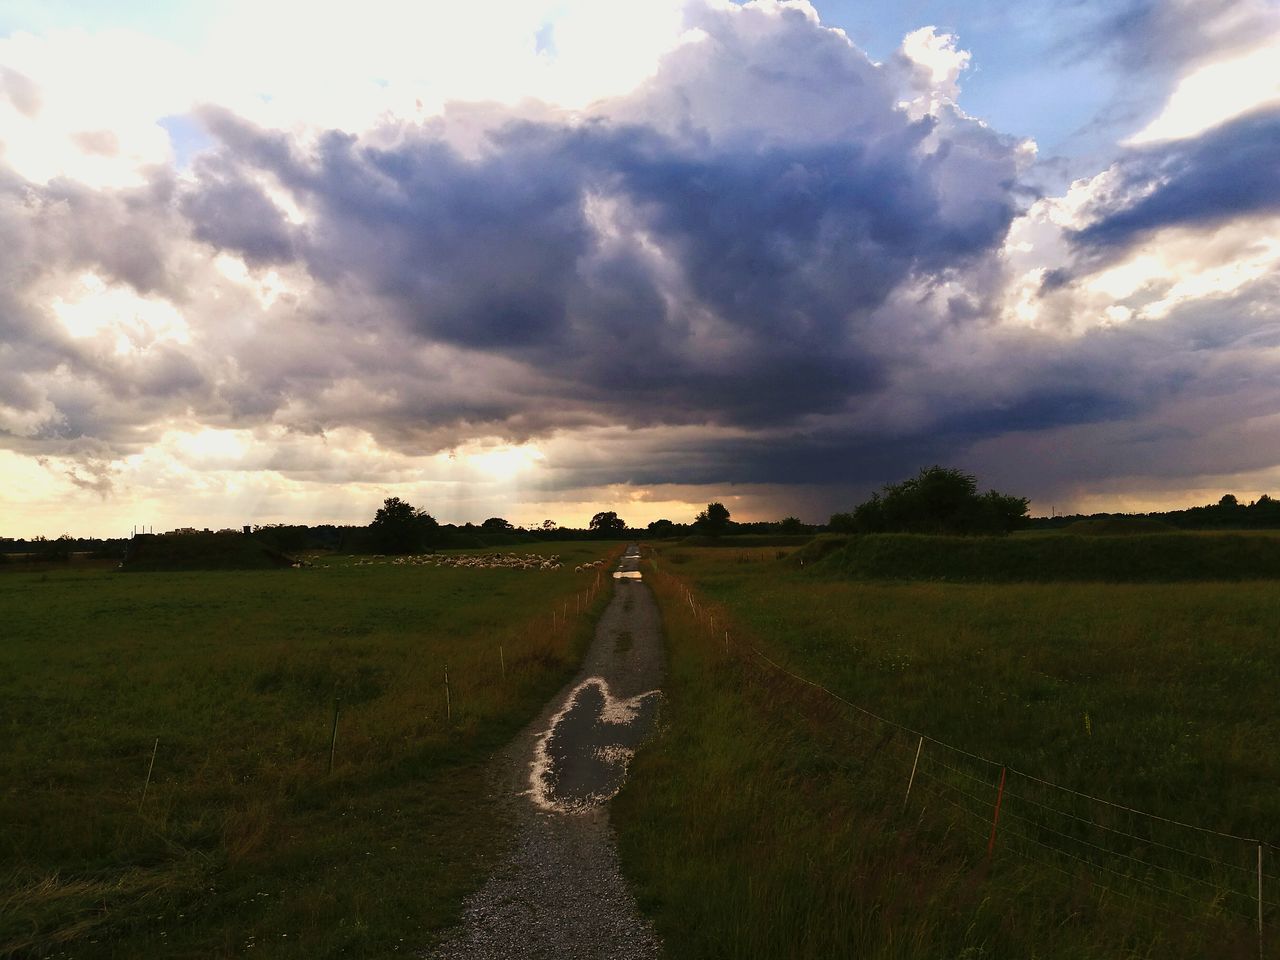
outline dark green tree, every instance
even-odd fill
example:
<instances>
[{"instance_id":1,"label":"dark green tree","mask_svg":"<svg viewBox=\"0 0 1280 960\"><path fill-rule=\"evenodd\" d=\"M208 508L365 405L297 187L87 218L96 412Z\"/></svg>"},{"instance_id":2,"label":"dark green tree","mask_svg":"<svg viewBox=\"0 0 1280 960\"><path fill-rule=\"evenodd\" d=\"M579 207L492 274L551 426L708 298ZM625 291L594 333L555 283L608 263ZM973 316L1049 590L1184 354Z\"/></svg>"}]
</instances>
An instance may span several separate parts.
<instances>
[{"instance_id":1,"label":"dark green tree","mask_svg":"<svg viewBox=\"0 0 1280 960\"><path fill-rule=\"evenodd\" d=\"M781 521L779 525L780 532L790 535L800 534L805 532L806 528L803 522L793 516L788 516Z\"/></svg>"},{"instance_id":2,"label":"dark green tree","mask_svg":"<svg viewBox=\"0 0 1280 960\"><path fill-rule=\"evenodd\" d=\"M705 510L698 514L695 521L695 526L700 532L713 537L717 537L727 532L731 524L730 512L722 503L714 502L708 504Z\"/></svg>"},{"instance_id":3,"label":"dark green tree","mask_svg":"<svg viewBox=\"0 0 1280 960\"><path fill-rule=\"evenodd\" d=\"M832 514L828 522L827 527L830 532L837 533L853 533L858 532L858 528L854 513L850 512Z\"/></svg>"},{"instance_id":4,"label":"dark green tree","mask_svg":"<svg viewBox=\"0 0 1280 960\"><path fill-rule=\"evenodd\" d=\"M979 495L975 477L962 471L935 465L921 470L916 476L895 484L887 485L853 510L851 514L838 514L832 517L831 529L839 521L841 528L860 533L905 532L931 534L1005 534L1024 523L1028 507L1027 499L998 493L993 490Z\"/></svg>"},{"instance_id":5,"label":"dark green tree","mask_svg":"<svg viewBox=\"0 0 1280 960\"><path fill-rule=\"evenodd\" d=\"M504 518L496 517L492 517L487 519L481 524L481 528L490 531L510 531L514 529L513 525Z\"/></svg>"},{"instance_id":6,"label":"dark green tree","mask_svg":"<svg viewBox=\"0 0 1280 960\"><path fill-rule=\"evenodd\" d=\"M594 515L590 521L589 526L590 530L604 536L620 533L626 529L626 523L613 511L603 511Z\"/></svg>"},{"instance_id":7,"label":"dark green tree","mask_svg":"<svg viewBox=\"0 0 1280 960\"><path fill-rule=\"evenodd\" d=\"M385 499L383 506L377 511L369 529L376 549L383 553L398 554L417 552L434 544L439 528L437 521L427 513L396 497Z\"/></svg>"}]
</instances>

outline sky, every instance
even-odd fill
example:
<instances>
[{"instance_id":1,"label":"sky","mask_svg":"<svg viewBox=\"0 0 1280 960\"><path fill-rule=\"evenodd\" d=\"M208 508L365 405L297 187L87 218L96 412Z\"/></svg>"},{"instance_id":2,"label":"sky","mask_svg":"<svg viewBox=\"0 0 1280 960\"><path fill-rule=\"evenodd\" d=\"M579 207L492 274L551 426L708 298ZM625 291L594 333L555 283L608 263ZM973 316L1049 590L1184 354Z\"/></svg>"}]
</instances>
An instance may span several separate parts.
<instances>
[{"instance_id":1,"label":"sky","mask_svg":"<svg viewBox=\"0 0 1280 960\"><path fill-rule=\"evenodd\" d=\"M301 522L367 523L384 498L397 495L455 524L499 515L517 524L583 525L598 510L616 510L627 522L688 521L709 501L722 501L737 519L824 519L932 463L963 468L988 487L1030 498L1033 512L1142 511L1280 492L1280 9L1276 0L976 0L752 0L513 0L359 4L0 1L0 536L125 535L132 529Z\"/></svg>"}]
</instances>

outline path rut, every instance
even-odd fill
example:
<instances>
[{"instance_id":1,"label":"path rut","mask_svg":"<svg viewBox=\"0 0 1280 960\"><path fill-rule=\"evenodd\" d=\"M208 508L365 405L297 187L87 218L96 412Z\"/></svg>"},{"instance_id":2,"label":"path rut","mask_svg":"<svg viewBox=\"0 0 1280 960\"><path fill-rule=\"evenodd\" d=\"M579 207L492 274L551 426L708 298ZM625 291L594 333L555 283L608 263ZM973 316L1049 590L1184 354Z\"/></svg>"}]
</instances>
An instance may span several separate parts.
<instances>
[{"instance_id":1,"label":"path rut","mask_svg":"<svg viewBox=\"0 0 1280 960\"><path fill-rule=\"evenodd\" d=\"M515 844L483 887L464 904L464 922L427 956L436 960L534 960L606 958L613 960L647 960L661 956L660 941L639 910L621 873L607 803L622 785L633 749L653 730L661 700L659 690L665 667L659 611L648 587L639 579L614 579L614 595L601 618L579 673L516 739L498 761L501 793L513 806L517 824ZM638 571L639 553L633 545L618 566L619 572Z\"/></svg>"}]
</instances>

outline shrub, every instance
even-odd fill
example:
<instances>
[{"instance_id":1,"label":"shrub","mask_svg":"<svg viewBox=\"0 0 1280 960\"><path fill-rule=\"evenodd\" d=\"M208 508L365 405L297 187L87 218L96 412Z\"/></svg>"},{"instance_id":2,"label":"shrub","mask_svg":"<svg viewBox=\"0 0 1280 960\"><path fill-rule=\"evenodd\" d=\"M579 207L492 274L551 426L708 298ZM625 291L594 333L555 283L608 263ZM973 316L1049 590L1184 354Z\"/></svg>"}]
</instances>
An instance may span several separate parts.
<instances>
[{"instance_id":1,"label":"shrub","mask_svg":"<svg viewBox=\"0 0 1280 960\"><path fill-rule=\"evenodd\" d=\"M834 514L827 527L833 532L874 533L983 534L1007 534L1024 523L1029 500L992 491L979 495L975 477L962 471L935 465L921 470L917 476L885 487L851 512Z\"/></svg>"}]
</instances>

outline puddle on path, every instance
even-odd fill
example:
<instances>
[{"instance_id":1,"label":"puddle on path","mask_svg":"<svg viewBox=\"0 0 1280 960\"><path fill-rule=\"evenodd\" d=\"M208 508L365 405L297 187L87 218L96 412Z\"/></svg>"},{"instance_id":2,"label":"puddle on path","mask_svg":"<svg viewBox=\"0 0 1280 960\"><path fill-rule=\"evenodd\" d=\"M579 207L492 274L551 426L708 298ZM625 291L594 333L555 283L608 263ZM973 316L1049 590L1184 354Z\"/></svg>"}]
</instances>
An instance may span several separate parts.
<instances>
[{"instance_id":1,"label":"puddle on path","mask_svg":"<svg viewBox=\"0 0 1280 960\"><path fill-rule=\"evenodd\" d=\"M530 771L530 796L540 808L565 813L580 812L605 802L616 794L625 780L627 768L636 748L652 729L661 692L653 690L628 698L613 697L607 681L600 677L590 677L575 687L536 743Z\"/></svg>"}]
</instances>

